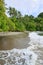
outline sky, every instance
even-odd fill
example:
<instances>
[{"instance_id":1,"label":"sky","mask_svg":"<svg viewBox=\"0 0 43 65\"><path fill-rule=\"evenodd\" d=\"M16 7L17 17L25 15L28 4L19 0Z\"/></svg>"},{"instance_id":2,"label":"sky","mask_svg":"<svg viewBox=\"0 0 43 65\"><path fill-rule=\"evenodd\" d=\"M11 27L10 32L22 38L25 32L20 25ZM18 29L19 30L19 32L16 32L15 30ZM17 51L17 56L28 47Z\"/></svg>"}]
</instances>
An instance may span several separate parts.
<instances>
[{"instance_id":1,"label":"sky","mask_svg":"<svg viewBox=\"0 0 43 65\"><path fill-rule=\"evenodd\" d=\"M43 12L43 0L5 0L5 2L7 5L8 8L10 6L15 8L23 14L21 15L29 14L27 15L32 15L36 17L39 13Z\"/></svg>"}]
</instances>

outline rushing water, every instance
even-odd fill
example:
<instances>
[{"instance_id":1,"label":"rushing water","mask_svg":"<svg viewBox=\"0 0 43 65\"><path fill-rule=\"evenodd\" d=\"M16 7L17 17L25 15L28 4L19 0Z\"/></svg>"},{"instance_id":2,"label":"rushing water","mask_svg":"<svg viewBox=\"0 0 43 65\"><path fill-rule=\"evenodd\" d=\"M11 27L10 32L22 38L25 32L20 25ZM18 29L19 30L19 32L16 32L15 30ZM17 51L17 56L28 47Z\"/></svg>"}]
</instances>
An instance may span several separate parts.
<instances>
[{"instance_id":1,"label":"rushing water","mask_svg":"<svg viewBox=\"0 0 43 65\"><path fill-rule=\"evenodd\" d=\"M16 37L14 38L16 40L16 43L15 43L15 41L13 40L13 44L12 47L11 46L8 46L6 45L6 47L5 47L5 45L3 46L2 45L0 46L0 65L43 65L43 36L40 36L40 35L39 36L37 32L30 32L28 36L20 36L20 37ZM2 49L11 49L11 50L2 50ZM3 44L4 44L4 42L1 37L1 41L3 41ZM6 37L4 38L4 40L6 39L7 41L9 40L7 40L8 38L6 39ZM6 42L5 44L7 44ZM11 48L13 48L12 50ZM5 48L8 47L8 48ZM17 44L15 45L15 44ZM2 48L2 47L4 47ZM9 47L11 47L9 48ZM11 38L12 39L12 38ZM16 38L16 39L15 38ZM12 44L12 43L11 44ZM2 47L1 46L2 46Z\"/></svg>"}]
</instances>

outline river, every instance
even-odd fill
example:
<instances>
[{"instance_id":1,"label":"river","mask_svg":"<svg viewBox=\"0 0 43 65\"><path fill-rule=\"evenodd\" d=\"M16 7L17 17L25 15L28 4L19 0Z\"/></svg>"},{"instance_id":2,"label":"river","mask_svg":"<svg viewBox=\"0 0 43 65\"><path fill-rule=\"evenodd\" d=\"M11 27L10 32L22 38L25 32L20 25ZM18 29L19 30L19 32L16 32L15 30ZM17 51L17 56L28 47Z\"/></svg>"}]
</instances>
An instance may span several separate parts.
<instances>
[{"instance_id":1,"label":"river","mask_svg":"<svg viewBox=\"0 0 43 65\"><path fill-rule=\"evenodd\" d=\"M0 65L43 65L43 36L38 35L38 32L28 32L30 33L25 33L18 35L13 36L15 35L11 36L8 37L7 35L7 37L5 36L0 37Z\"/></svg>"}]
</instances>

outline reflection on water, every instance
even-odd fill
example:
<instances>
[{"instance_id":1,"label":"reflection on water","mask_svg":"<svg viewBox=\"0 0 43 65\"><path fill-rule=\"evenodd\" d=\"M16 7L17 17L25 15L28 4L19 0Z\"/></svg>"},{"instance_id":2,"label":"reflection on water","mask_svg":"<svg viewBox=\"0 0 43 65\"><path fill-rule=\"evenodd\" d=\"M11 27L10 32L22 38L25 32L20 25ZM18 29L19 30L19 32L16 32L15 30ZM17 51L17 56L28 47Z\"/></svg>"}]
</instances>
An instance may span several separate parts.
<instances>
[{"instance_id":1,"label":"reflection on water","mask_svg":"<svg viewBox=\"0 0 43 65\"><path fill-rule=\"evenodd\" d=\"M2 42L0 44L2 43L3 45L0 46L0 65L43 65L43 36L38 35L36 32L30 32L28 36L23 34L23 35L15 36L15 37L5 37L2 39L1 37L0 40ZM1 50L1 49L11 49L11 50ZM8 48L6 48L6 47L8 47ZM7 40L5 41L5 40ZM6 45L6 47L5 46ZM4 42L5 41L5 42ZM7 41L7 42L6 42ZM8 43L8 44L7 43ZM11 43L11 44L10 44ZM8 45L8 46L7 46ZM5 48L4 48L5 47Z\"/></svg>"},{"instance_id":2,"label":"reflection on water","mask_svg":"<svg viewBox=\"0 0 43 65\"><path fill-rule=\"evenodd\" d=\"M28 46L28 42L30 41L29 37L26 36L29 35L25 33L25 34L18 35L16 36L17 35L11 36L6 36L0 37L0 50L9 50L15 48L19 48L19 49L23 48L27 48Z\"/></svg>"}]
</instances>

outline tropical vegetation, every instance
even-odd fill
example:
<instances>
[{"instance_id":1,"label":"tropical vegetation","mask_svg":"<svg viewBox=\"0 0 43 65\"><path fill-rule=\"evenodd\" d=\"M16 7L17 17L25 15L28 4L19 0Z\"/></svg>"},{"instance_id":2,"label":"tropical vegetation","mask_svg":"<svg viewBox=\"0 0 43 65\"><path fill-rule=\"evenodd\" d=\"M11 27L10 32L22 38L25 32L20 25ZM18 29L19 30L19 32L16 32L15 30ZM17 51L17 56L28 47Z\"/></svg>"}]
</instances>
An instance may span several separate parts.
<instances>
[{"instance_id":1,"label":"tropical vegetation","mask_svg":"<svg viewBox=\"0 0 43 65\"><path fill-rule=\"evenodd\" d=\"M25 15L23 16L20 11L16 10L15 8L11 7L8 8L8 12L7 12L10 16L9 18L6 14L6 13L5 13L7 8L5 6L4 0L0 0L0 32L2 32L13 31L11 32L16 31L22 32L20 31L24 32L22 31L43 31L43 12L42 12L36 17L35 17L31 15Z\"/></svg>"}]
</instances>

